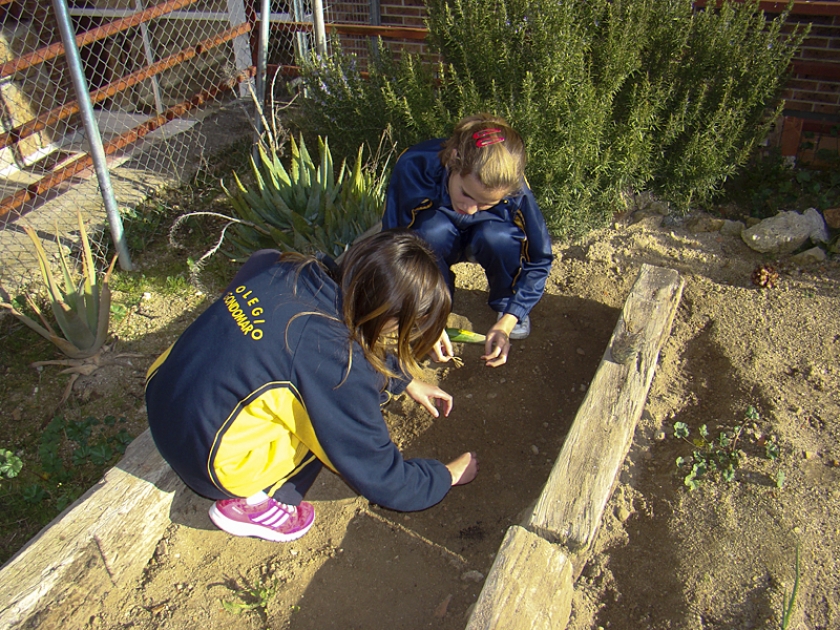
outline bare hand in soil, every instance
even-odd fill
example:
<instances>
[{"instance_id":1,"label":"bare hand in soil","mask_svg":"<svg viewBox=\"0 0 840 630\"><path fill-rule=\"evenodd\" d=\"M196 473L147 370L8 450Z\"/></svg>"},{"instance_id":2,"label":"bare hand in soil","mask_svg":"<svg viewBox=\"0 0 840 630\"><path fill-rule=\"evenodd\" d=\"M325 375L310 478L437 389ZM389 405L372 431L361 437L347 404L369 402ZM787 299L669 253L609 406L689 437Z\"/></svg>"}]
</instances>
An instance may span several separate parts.
<instances>
[{"instance_id":1,"label":"bare hand in soil","mask_svg":"<svg viewBox=\"0 0 840 630\"><path fill-rule=\"evenodd\" d=\"M453 358L454 354L452 344L445 329L442 333L440 338L434 347L431 353L434 360L438 362L448 362Z\"/></svg>"},{"instance_id":2,"label":"bare hand in soil","mask_svg":"<svg viewBox=\"0 0 840 630\"><path fill-rule=\"evenodd\" d=\"M453 397L436 385L431 384L415 379L413 379L406 388L406 393L414 400L428 411L435 418L439 417L438 406L443 405L444 417L448 416L453 406Z\"/></svg>"},{"instance_id":3,"label":"bare hand in soil","mask_svg":"<svg viewBox=\"0 0 840 630\"><path fill-rule=\"evenodd\" d=\"M485 354L481 358L486 361L486 366L491 367L497 367L506 363L508 354L511 346L508 333L501 329L494 327L487 334L487 338L485 344Z\"/></svg>"},{"instance_id":4,"label":"bare hand in soil","mask_svg":"<svg viewBox=\"0 0 840 630\"><path fill-rule=\"evenodd\" d=\"M452 485L463 485L469 483L476 477L478 470L478 460L475 453L469 452L463 454L459 457L446 465L452 477Z\"/></svg>"}]
</instances>

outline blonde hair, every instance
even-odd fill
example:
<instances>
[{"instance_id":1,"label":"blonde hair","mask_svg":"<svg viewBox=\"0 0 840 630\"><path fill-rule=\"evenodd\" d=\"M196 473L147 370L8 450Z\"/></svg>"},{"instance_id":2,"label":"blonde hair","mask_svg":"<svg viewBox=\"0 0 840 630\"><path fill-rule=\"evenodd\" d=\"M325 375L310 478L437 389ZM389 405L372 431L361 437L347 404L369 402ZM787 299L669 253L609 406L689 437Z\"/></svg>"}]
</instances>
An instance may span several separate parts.
<instances>
[{"instance_id":1,"label":"blonde hair","mask_svg":"<svg viewBox=\"0 0 840 630\"><path fill-rule=\"evenodd\" d=\"M439 154L442 164L451 172L456 172L463 177L473 173L488 190L501 191L506 195L520 190L523 184L526 156L524 144L518 133L502 118L485 113L466 117L457 123L451 137L447 140Z\"/></svg>"}]
</instances>

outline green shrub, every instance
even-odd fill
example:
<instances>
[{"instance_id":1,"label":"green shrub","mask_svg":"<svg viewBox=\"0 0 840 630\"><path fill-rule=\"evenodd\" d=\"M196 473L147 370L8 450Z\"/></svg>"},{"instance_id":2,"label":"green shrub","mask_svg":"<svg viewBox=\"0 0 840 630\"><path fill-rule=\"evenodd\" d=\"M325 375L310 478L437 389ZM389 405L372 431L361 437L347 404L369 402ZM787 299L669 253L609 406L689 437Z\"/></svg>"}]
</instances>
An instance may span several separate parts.
<instances>
[{"instance_id":1,"label":"green shrub","mask_svg":"<svg viewBox=\"0 0 840 630\"><path fill-rule=\"evenodd\" d=\"M503 116L523 135L529 150L528 177L554 235L579 234L602 224L622 207L628 192L650 190L673 202L678 212L714 196L724 181L744 163L778 111L777 100L788 64L805 34L800 29L784 36L780 30L787 13L766 21L755 0L744 4L726 3L718 10L694 11L689 0L428 0L430 42L444 63L425 66L417 56L405 55L396 63L382 45L370 58L366 81L352 56L337 54L325 60L314 58L303 62L305 90L301 117L295 122L309 133L348 133L354 146L373 142L383 129L390 127L399 150L421 139L445 136L463 115L487 110Z\"/></svg>"}]
</instances>

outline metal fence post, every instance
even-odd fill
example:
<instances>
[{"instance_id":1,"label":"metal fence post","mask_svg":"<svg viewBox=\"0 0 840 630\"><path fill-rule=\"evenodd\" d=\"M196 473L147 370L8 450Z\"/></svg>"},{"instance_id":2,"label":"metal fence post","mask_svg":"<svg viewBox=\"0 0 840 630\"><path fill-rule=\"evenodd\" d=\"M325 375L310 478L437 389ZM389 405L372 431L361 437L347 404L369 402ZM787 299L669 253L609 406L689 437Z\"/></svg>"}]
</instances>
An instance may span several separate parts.
<instances>
[{"instance_id":1,"label":"metal fence post","mask_svg":"<svg viewBox=\"0 0 840 630\"><path fill-rule=\"evenodd\" d=\"M233 40L234 60L237 74L249 68L252 64L251 54L247 36L242 35ZM247 21L244 3L243 0L227 0L227 7L229 16L229 20L231 27L236 27ZM245 98L249 96L250 92L248 85L244 82L239 85L239 94L240 98Z\"/></svg>"},{"instance_id":2,"label":"metal fence post","mask_svg":"<svg viewBox=\"0 0 840 630\"><path fill-rule=\"evenodd\" d=\"M255 125L257 141L262 137L263 130L262 119L266 96L267 67L268 47L269 30L271 15L271 5L270 0L262 0L261 5L261 12L259 36L259 46L257 59L256 78L256 95L257 101L256 105L257 109L255 117ZM256 161L258 157L257 142L255 145L252 152Z\"/></svg>"},{"instance_id":3,"label":"metal fence post","mask_svg":"<svg viewBox=\"0 0 840 630\"><path fill-rule=\"evenodd\" d=\"M79 105L85 131L90 144L90 149L109 223L113 242L119 257L120 266L123 270L130 271L132 266L124 234L123 226L112 187L102 140L93 113L93 108L70 18L66 0L52 0L69 70Z\"/></svg>"},{"instance_id":4,"label":"metal fence post","mask_svg":"<svg viewBox=\"0 0 840 630\"><path fill-rule=\"evenodd\" d=\"M317 53L322 56L326 56L327 52L326 33L325 28L323 0L313 0L313 16L315 40L315 44Z\"/></svg>"}]
</instances>

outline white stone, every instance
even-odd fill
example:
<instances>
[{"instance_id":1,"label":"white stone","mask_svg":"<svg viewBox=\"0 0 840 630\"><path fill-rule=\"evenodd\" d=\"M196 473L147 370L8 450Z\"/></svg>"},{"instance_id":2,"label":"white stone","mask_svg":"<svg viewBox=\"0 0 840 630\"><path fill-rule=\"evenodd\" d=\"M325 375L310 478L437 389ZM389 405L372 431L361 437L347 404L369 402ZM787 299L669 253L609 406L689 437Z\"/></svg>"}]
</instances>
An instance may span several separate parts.
<instances>
[{"instance_id":1,"label":"white stone","mask_svg":"<svg viewBox=\"0 0 840 630\"><path fill-rule=\"evenodd\" d=\"M828 235L823 218L815 209L809 208L803 215L793 211L782 212L742 231L741 236L743 240L749 247L758 252L772 254L788 254L793 252L803 245L809 238L815 242L826 242Z\"/></svg>"}]
</instances>

